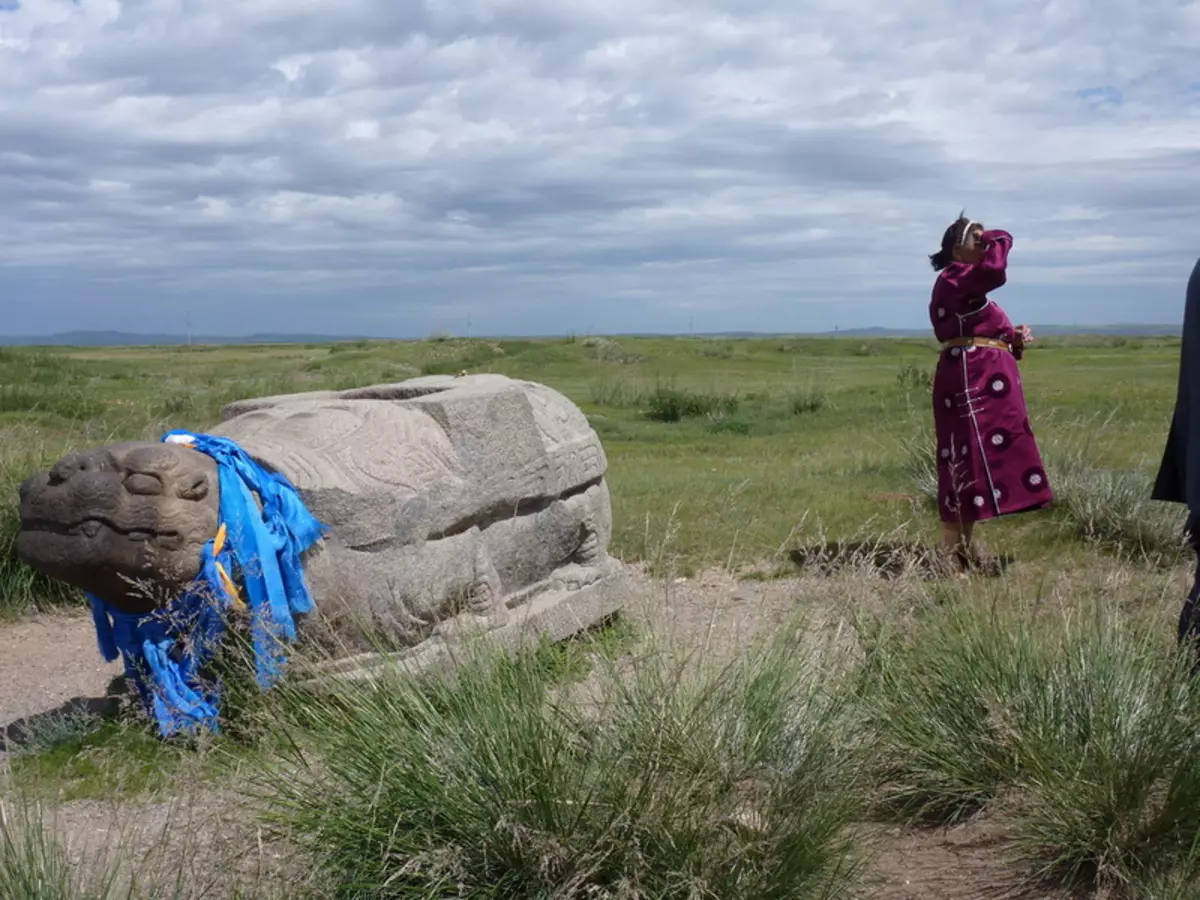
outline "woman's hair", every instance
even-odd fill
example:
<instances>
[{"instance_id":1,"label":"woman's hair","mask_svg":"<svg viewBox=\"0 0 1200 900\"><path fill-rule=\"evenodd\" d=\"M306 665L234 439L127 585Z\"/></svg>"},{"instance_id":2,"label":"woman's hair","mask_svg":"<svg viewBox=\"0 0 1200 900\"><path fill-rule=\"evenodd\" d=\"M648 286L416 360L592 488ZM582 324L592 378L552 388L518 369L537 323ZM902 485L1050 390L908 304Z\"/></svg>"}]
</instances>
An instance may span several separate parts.
<instances>
[{"instance_id":1,"label":"woman's hair","mask_svg":"<svg viewBox=\"0 0 1200 900\"><path fill-rule=\"evenodd\" d=\"M965 215L961 215L945 230L941 243L941 249L929 257L932 268L936 271L940 271L948 266L953 260L953 248L963 241L965 230L973 224Z\"/></svg>"}]
</instances>

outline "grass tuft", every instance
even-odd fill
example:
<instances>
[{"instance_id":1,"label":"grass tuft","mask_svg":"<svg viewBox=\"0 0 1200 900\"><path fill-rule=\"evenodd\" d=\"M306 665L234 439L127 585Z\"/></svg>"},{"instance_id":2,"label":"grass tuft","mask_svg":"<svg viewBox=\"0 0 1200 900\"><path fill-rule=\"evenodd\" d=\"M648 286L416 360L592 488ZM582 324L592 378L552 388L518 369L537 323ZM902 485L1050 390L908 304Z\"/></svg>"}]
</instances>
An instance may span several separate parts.
<instances>
[{"instance_id":1,"label":"grass tuft","mask_svg":"<svg viewBox=\"0 0 1200 900\"><path fill-rule=\"evenodd\" d=\"M1150 499L1153 482L1151 475L1141 471L1105 469L1092 464L1081 451L1069 451L1050 456L1047 463L1065 522L1074 536L1114 554L1134 558L1140 561L1176 563L1186 554L1187 546L1183 531L1185 514L1181 506L1157 502Z\"/></svg>"},{"instance_id":2,"label":"grass tuft","mask_svg":"<svg viewBox=\"0 0 1200 900\"><path fill-rule=\"evenodd\" d=\"M934 374L933 370L909 363L900 369L896 376L897 385L906 392L919 391L927 393L931 392Z\"/></svg>"},{"instance_id":3,"label":"grass tuft","mask_svg":"<svg viewBox=\"0 0 1200 900\"><path fill-rule=\"evenodd\" d=\"M26 615L32 610L42 610L58 607L83 605L82 594L70 586L46 576L25 565L17 556L16 544L20 528L19 508L16 501L19 485L32 472L49 466L58 457L42 447L19 453L10 451L0 455L0 497L9 498L8 502L0 502L0 620L11 619Z\"/></svg>"},{"instance_id":4,"label":"grass tuft","mask_svg":"<svg viewBox=\"0 0 1200 900\"><path fill-rule=\"evenodd\" d=\"M596 405L617 408L635 408L643 406L646 401L646 392L642 387L623 378L607 376L593 379L590 386L590 398L592 403Z\"/></svg>"},{"instance_id":5,"label":"grass tuft","mask_svg":"<svg viewBox=\"0 0 1200 900\"><path fill-rule=\"evenodd\" d=\"M339 885L336 896L361 898L457 896L806 898L844 896L854 871L854 822L859 811L856 756L843 698L823 669L783 643L759 649L739 664L715 672L678 664L662 652L636 656L624 678L613 676L603 691L563 690L554 669L538 662L537 650L508 654L476 650L448 677L397 679L377 688L356 687L324 702L309 698L301 708L303 754L284 761L270 780L279 797L277 813Z\"/></svg>"},{"instance_id":6,"label":"grass tuft","mask_svg":"<svg viewBox=\"0 0 1200 900\"><path fill-rule=\"evenodd\" d=\"M1152 881L1197 874L1195 846L1200 827L1200 685L1190 673L1190 660L1175 650L1157 619L1132 618L1111 599L1076 598L1069 610L1054 611L1023 603L987 603L966 594L952 596L904 629L867 630L867 664L862 675L871 731L878 736L881 810L892 815L940 823L953 822L989 806L1004 807L1013 824L1013 847L1030 878L1127 891Z\"/></svg>"},{"instance_id":7,"label":"grass tuft","mask_svg":"<svg viewBox=\"0 0 1200 900\"><path fill-rule=\"evenodd\" d=\"M812 386L797 388L788 395L788 405L792 414L796 416L818 412L830 406L829 395L824 391Z\"/></svg>"},{"instance_id":8,"label":"grass tuft","mask_svg":"<svg viewBox=\"0 0 1200 900\"><path fill-rule=\"evenodd\" d=\"M716 417L736 413L739 405L739 399L736 395L711 393L660 386L648 398L648 406L647 417L655 421L664 422L676 422L690 418Z\"/></svg>"},{"instance_id":9,"label":"grass tuft","mask_svg":"<svg viewBox=\"0 0 1200 900\"><path fill-rule=\"evenodd\" d=\"M482 340L463 339L450 341L446 346L446 351L441 351L431 358L427 358L420 366L421 374L425 375L446 374L457 374L463 371L474 373L492 371L497 362L509 355L520 355L526 347L520 342L507 342L499 343ZM454 354L451 356L443 355L448 351Z\"/></svg>"},{"instance_id":10,"label":"grass tuft","mask_svg":"<svg viewBox=\"0 0 1200 900\"><path fill-rule=\"evenodd\" d=\"M14 802L10 798L0 797L0 897L34 900L132 900L136 895L127 882L122 888L116 867L98 867L81 872L72 864L66 847L48 831L38 807Z\"/></svg>"},{"instance_id":11,"label":"grass tuft","mask_svg":"<svg viewBox=\"0 0 1200 900\"><path fill-rule=\"evenodd\" d=\"M1117 613L1107 603L1060 616L1040 639L1042 660L1035 690L1023 691L1014 704L1013 746L1020 766L1018 784L1028 799L1018 818L1017 847L1033 862L1037 875L1123 889L1147 876L1172 872L1190 860L1193 843L1200 834L1200 736L1194 724L1200 719L1200 687L1190 675L1190 661L1182 654L1172 654L1164 630Z\"/></svg>"},{"instance_id":12,"label":"grass tuft","mask_svg":"<svg viewBox=\"0 0 1200 900\"><path fill-rule=\"evenodd\" d=\"M1034 676L1029 664L1035 652L1028 632L1017 629L1000 608L980 608L956 599L909 628L893 632L878 623L866 641L867 663L863 675L869 686L868 717L880 743L880 806L892 815L946 825L977 812L995 800L1014 777L1015 759L1004 728L1008 700L1026 689L1020 681Z\"/></svg>"}]
</instances>

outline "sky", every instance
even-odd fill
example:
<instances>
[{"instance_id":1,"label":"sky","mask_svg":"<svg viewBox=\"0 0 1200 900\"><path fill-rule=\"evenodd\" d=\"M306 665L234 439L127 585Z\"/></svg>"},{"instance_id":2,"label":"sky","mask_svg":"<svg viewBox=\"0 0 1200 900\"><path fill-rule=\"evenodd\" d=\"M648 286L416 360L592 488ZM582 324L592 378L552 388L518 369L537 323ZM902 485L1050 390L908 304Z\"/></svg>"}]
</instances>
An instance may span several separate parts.
<instances>
[{"instance_id":1,"label":"sky","mask_svg":"<svg viewBox=\"0 0 1200 900\"><path fill-rule=\"evenodd\" d=\"M1184 287L1200 246L1200 4L1162 0L1025 0L973 4L948 0L243 0L224 4L173 0L0 0L0 334L25 335L89 329L216 334L271 332L390 336L721 331L810 331L867 326L927 327L932 254L958 211L1014 234L1008 284L994 296L1015 321L1050 324L1173 323L1181 319Z\"/></svg>"}]
</instances>

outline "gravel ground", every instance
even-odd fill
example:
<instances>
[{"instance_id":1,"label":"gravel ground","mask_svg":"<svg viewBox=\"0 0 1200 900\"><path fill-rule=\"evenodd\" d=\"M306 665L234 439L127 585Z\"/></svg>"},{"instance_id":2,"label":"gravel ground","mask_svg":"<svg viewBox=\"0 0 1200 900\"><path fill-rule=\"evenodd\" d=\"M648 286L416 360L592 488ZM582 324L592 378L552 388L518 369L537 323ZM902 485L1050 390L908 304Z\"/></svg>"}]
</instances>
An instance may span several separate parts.
<instances>
[{"instance_id":1,"label":"gravel ground","mask_svg":"<svg viewBox=\"0 0 1200 900\"><path fill-rule=\"evenodd\" d=\"M91 618L85 615L41 616L34 620L0 626L0 758L4 755L9 741L19 741L23 726L31 719L35 724L38 716L64 711L73 706L89 705L96 708L103 704L109 683L122 672L120 662L106 663L100 655Z\"/></svg>"}]
</instances>

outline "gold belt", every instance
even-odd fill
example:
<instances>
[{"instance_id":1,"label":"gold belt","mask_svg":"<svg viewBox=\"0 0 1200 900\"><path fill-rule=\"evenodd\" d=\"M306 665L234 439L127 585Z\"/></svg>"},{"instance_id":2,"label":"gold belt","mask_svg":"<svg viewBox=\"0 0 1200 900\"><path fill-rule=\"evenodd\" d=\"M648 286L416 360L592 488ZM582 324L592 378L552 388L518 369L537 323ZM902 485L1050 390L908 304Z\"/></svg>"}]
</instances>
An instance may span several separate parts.
<instances>
[{"instance_id":1,"label":"gold belt","mask_svg":"<svg viewBox=\"0 0 1200 900\"><path fill-rule=\"evenodd\" d=\"M943 350L958 347L981 347L1005 350L1013 353L1011 345L1003 341L992 339L972 337L956 338L943 342L941 346Z\"/></svg>"}]
</instances>

